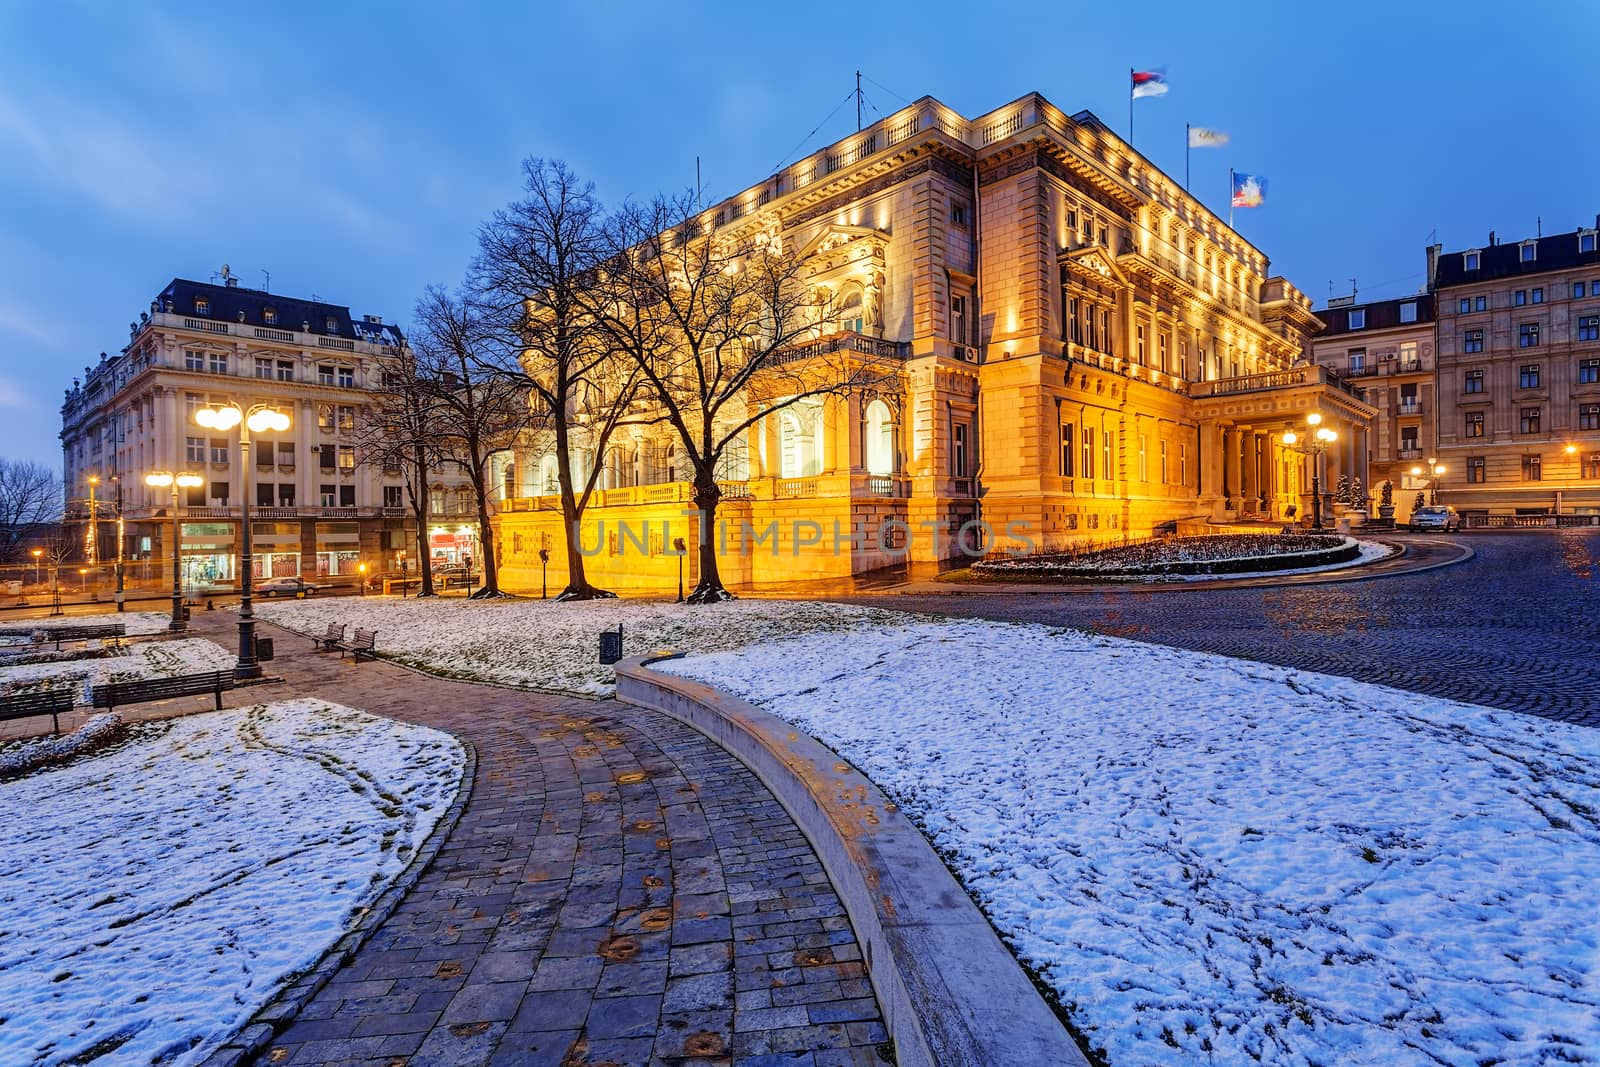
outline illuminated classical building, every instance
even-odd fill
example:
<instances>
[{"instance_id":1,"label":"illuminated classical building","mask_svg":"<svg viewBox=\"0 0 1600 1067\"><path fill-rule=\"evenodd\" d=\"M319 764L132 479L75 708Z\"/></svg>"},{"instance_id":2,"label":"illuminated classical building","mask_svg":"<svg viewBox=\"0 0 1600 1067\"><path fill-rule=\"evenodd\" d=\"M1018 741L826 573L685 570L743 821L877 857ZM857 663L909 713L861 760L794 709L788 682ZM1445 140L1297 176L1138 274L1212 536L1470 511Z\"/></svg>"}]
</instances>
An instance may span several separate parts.
<instances>
[{"instance_id":1,"label":"illuminated classical building","mask_svg":"<svg viewBox=\"0 0 1600 1067\"><path fill-rule=\"evenodd\" d=\"M1281 446L1280 434L1316 410L1340 436L1324 458L1330 485L1344 472L1365 476L1366 429L1374 410L1337 377L1304 360L1306 337L1321 325L1304 294L1270 271L1266 256L1086 111L1069 116L1036 94L971 120L926 97L708 209L706 226L739 234L768 228L807 257L806 272L839 309L809 343L873 354L898 368L892 385L777 413L756 426L738 468L729 471L722 519L760 531L777 522L777 552L733 538L721 556L724 579L759 583L858 573L898 562L936 562L970 551L1141 537L1184 520L1284 519L1292 507L1306 514L1312 461ZM618 589L668 588L677 573L672 538L693 535L683 511L690 496L667 439L642 430L614 456L579 461L605 463L601 494L584 521L591 579ZM547 484L556 459L524 444L498 517L503 581L509 589L538 589L540 547L560 565L559 510ZM600 533L600 523L648 522L652 531L643 553Z\"/></svg>"},{"instance_id":2,"label":"illuminated classical building","mask_svg":"<svg viewBox=\"0 0 1600 1067\"><path fill-rule=\"evenodd\" d=\"M301 575L307 579L354 574L363 559L373 570L394 568L403 553L417 553L401 475L361 457L357 429L381 374L380 359L406 343L398 328L370 315L356 320L344 306L242 288L225 272L222 285L174 279L130 328L130 342L114 357L103 357L66 394L61 412L66 496L83 497L90 477L97 478L102 502L120 496L125 516L125 554L130 560L169 558L168 490L147 487L143 476L152 471L195 472L204 484L187 491L181 534L184 581L196 585L238 582L239 504L245 483L236 436L210 433L194 423L193 412L209 405L269 403L292 416L287 432L254 436L250 475L253 555L257 578ZM452 548L460 525L473 522L470 497L462 495L459 475L432 477L435 525ZM115 557L114 543L99 550L101 560Z\"/></svg>"}]
</instances>

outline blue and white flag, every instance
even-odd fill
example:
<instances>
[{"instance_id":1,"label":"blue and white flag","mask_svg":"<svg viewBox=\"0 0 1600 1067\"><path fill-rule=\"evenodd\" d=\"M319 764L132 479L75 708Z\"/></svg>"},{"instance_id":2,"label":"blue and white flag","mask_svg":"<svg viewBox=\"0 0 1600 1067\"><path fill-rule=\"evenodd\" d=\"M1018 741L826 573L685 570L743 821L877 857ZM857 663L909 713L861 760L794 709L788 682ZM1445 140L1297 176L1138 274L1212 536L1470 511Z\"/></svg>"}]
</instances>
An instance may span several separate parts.
<instances>
[{"instance_id":1,"label":"blue and white flag","mask_svg":"<svg viewBox=\"0 0 1600 1067\"><path fill-rule=\"evenodd\" d=\"M1231 206L1237 208L1255 208L1263 205L1267 187L1267 179L1263 176L1240 173L1233 173Z\"/></svg>"}]
</instances>

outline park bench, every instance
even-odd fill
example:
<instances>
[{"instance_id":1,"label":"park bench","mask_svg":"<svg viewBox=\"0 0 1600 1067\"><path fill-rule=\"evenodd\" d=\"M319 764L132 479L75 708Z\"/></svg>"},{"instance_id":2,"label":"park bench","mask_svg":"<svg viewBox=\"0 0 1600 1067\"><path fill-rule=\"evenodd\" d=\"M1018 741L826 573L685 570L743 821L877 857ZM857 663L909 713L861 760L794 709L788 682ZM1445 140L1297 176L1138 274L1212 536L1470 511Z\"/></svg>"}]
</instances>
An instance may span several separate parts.
<instances>
[{"instance_id":1,"label":"park bench","mask_svg":"<svg viewBox=\"0 0 1600 1067\"><path fill-rule=\"evenodd\" d=\"M9 628L0 631L0 637L27 636L36 644L54 641L57 651L64 641L72 641L109 638L115 640L125 637L125 623L108 624L66 625L49 627Z\"/></svg>"},{"instance_id":2,"label":"park bench","mask_svg":"<svg viewBox=\"0 0 1600 1067\"><path fill-rule=\"evenodd\" d=\"M51 688L0 695L0 720L11 720L50 715L53 722L53 732L60 733L59 714L73 710L75 702L75 688L71 686L57 686Z\"/></svg>"},{"instance_id":3,"label":"park bench","mask_svg":"<svg viewBox=\"0 0 1600 1067\"><path fill-rule=\"evenodd\" d=\"M320 652L332 651L342 646L344 639L344 634L348 624L337 624L329 622L324 634L320 636L312 636L315 651Z\"/></svg>"},{"instance_id":4,"label":"park bench","mask_svg":"<svg viewBox=\"0 0 1600 1067\"><path fill-rule=\"evenodd\" d=\"M116 706L210 693L215 694L215 707L222 710L222 692L236 688L237 682L231 669L185 675L147 678L133 681L107 683L95 686L92 693L92 706L113 710Z\"/></svg>"},{"instance_id":5,"label":"park bench","mask_svg":"<svg viewBox=\"0 0 1600 1067\"><path fill-rule=\"evenodd\" d=\"M369 659L375 659L375 631L356 627L353 641L340 644L341 658L347 653L354 659L358 661L364 658Z\"/></svg>"}]
</instances>

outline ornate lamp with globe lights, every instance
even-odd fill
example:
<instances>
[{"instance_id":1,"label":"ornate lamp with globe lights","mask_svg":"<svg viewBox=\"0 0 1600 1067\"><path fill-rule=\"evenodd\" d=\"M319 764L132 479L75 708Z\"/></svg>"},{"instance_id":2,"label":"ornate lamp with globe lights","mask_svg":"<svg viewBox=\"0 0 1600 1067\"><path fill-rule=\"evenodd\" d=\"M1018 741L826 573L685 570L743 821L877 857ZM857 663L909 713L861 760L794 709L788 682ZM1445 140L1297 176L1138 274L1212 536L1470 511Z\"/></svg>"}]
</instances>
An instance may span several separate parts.
<instances>
[{"instance_id":1,"label":"ornate lamp with globe lights","mask_svg":"<svg viewBox=\"0 0 1600 1067\"><path fill-rule=\"evenodd\" d=\"M239 651L234 673L238 679L258 677L262 672L256 653L252 599L253 563L248 501L251 489L250 433L285 432L291 425L290 415L266 404L255 404L246 411L235 404L213 408L202 408L194 413L194 421L203 428L223 432L239 427L241 474L241 570L240 577L241 599L239 618Z\"/></svg>"},{"instance_id":2,"label":"ornate lamp with globe lights","mask_svg":"<svg viewBox=\"0 0 1600 1067\"><path fill-rule=\"evenodd\" d=\"M1428 457L1427 461L1429 473L1430 491L1430 505L1437 505L1439 501L1437 491L1439 477L1446 472L1446 466L1437 462L1436 457ZM1420 477L1423 469L1419 466L1414 466L1411 470L1411 474L1415 477Z\"/></svg>"},{"instance_id":3,"label":"ornate lamp with globe lights","mask_svg":"<svg viewBox=\"0 0 1600 1067\"><path fill-rule=\"evenodd\" d=\"M1337 440L1337 433L1330 428L1322 426L1322 416L1314 411L1305 417L1306 429L1304 433L1297 433L1293 428L1282 433L1281 441L1284 446L1311 458L1312 464L1314 529L1322 529L1321 484L1321 465L1323 453Z\"/></svg>"},{"instance_id":4,"label":"ornate lamp with globe lights","mask_svg":"<svg viewBox=\"0 0 1600 1067\"><path fill-rule=\"evenodd\" d=\"M160 471L146 474L145 483L154 488L170 488L172 529L171 549L173 558L173 574L171 620L168 626L169 631L181 631L186 629L186 622L183 617L182 594L181 590L180 527L178 512L180 499L179 490L198 487L203 484L203 477L194 474Z\"/></svg>"}]
</instances>

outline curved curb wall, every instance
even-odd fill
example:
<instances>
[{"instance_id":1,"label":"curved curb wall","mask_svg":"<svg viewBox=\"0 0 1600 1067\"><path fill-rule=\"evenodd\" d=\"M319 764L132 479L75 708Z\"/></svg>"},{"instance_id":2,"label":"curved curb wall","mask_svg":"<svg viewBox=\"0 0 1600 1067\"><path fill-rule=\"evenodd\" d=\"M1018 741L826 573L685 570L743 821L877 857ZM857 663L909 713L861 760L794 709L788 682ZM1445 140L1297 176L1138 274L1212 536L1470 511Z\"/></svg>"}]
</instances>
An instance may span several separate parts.
<instances>
[{"instance_id":1,"label":"curved curb wall","mask_svg":"<svg viewBox=\"0 0 1600 1067\"><path fill-rule=\"evenodd\" d=\"M669 715L697 729L746 764L774 794L813 845L848 914L863 949L866 966L901 1067L1001 1064L1086 1067L1088 1061L980 912L913 824L865 777L821 743L770 714L701 682L648 670L649 663L682 655L665 652L623 661L616 666L617 699Z\"/></svg>"}]
</instances>

